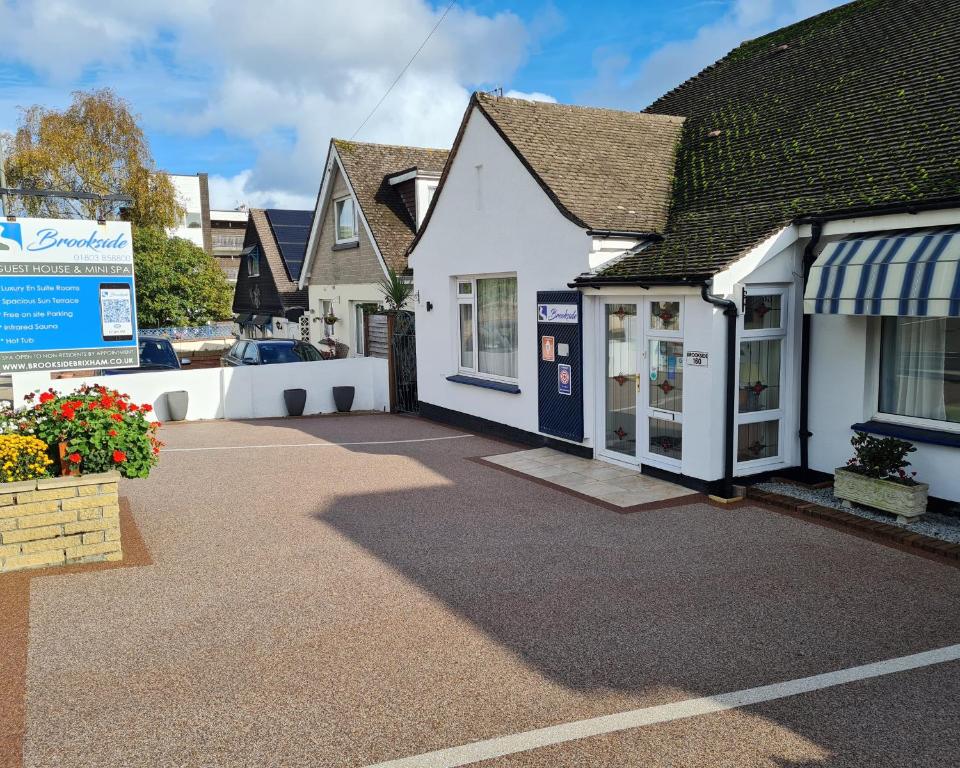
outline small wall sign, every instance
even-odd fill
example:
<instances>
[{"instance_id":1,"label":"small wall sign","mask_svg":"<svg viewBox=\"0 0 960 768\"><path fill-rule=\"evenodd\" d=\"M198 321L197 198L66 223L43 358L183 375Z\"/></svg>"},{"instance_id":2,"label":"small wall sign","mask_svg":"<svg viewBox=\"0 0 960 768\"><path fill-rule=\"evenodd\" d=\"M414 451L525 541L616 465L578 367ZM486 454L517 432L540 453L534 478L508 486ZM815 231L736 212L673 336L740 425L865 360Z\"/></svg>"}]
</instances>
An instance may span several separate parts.
<instances>
[{"instance_id":1,"label":"small wall sign","mask_svg":"<svg viewBox=\"0 0 960 768\"><path fill-rule=\"evenodd\" d=\"M555 350L556 348L554 336L541 336L541 357L543 361L551 362L555 361Z\"/></svg>"},{"instance_id":2,"label":"small wall sign","mask_svg":"<svg viewBox=\"0 0 960 768\"><path fill-rule=\"evenodd\" d=\"M707 352L697 351L686 351L686 361L687 365L695 367L708 367L709 363L709 357Z\"/></svg>"},{"instance_id":3,"label":"small wall sign","mask_svg":"<svg viewBox=\"0 0 960 768\"><path fill-rule=\"evenodd\" d=\"M558 390L559 394L568 396L572 394L572 370L570 365L566 364L558 364Z\"/></svg>"},{"instance_id":4,"label":"small wall sign","mask_svg":"<svg viewBox=\"0 0 960 768\"><path fill-rule=\"evenodd\" d=\"M547 323L556 323L577 324L579 321L579 307L575 304L564 304L542 303L538 305L538 322Z\"/></svg>"}]
</instances>

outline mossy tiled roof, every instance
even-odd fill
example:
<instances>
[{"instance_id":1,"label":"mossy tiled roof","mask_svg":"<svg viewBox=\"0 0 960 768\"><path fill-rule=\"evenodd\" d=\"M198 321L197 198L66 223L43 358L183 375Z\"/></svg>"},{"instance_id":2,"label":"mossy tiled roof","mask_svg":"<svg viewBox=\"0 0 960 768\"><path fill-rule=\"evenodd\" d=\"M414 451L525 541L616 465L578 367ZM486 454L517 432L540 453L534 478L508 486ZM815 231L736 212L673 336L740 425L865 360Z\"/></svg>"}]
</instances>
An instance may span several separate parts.
<instances>
[{"instance_id":1,"label":"mossy tiled roof","mask_svg":"<svg viewBox=\"0 0 960 768\"><path fill-rule=\"evenodd\" d=\"M713 274L725 268L749 249L799 216L882 208L893 203L944 200L960 194L960 0L858 0L746 43L651 105L647 112L686 117L676 161L670 213L663 241L613 264L598 277L633 279Z\"/></svg>"},{"instance_id":2,"label":"mossy tiled roof","mask_svg":"<svg viewBox=\"0 0 960 768\"><path fill-rule=\"evenodd\" d=\"M400 273L407 269L406 252L415 235L416 225L395 187L390 185L388 178L401 171L413 169L438 173L444 168L448 154L447 150L334 140L334 144L364 216L371 229L373 237L386 263Z\"/></svg>"},{"instance_id":3,"label":"mossy tiled roof","mask_svg":"<svg viewBox=\"0 0 960 768\"><path fill-rule=\"evenodd\" d=\"M666 224L675 152L683 120L677 117L531 101L477 93L473 101L517 155L562 213L581 227L595 230L660 233Z\"/></svg>"}]
</instances>

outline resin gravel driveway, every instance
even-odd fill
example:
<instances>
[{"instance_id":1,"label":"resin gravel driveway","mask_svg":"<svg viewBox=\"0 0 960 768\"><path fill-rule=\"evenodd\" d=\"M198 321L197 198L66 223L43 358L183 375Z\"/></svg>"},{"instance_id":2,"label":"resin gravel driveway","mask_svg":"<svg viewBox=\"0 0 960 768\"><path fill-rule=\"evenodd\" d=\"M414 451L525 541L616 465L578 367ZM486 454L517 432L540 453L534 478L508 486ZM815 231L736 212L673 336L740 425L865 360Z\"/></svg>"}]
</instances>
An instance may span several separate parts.
<instances>
[{"instance_id":1,"label":"resin gravel driveway","mask_svg":"<svg viewBox=\"0 0 960 768\"><path fill-rule=\"evenodd\" d=\"M837 684L829 673L960 644L960 570L753 506L720 509L696 500L672 507L624 515L469 459L506 452L512 447L406 416L362 416L185 424L162 429L169 449L151 479L123 484L153 564L98 572L39 576L31 582L24 766L363 766L421 755L401 765L566 766L891 766L951 764L960 752L960 665L950 651L908 669ZM683 702L823 674L825 685L704 715ZM563 724L673 703L677 715L608 733ZM548 727L561 726L553 745L523 736L476 746L472 757L423 754Z\"/></svg>"}]
</instances>

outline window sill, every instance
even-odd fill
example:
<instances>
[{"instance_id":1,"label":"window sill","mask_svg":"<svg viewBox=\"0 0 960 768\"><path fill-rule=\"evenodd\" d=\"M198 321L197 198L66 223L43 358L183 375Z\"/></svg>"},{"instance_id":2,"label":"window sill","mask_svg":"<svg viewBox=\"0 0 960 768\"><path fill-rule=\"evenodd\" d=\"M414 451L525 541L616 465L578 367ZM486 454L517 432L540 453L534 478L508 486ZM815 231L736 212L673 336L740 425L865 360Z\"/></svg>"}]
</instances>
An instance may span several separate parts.
<instances>
[{"instance_id":1,"label":"window sill","mask_svg":"<svg viewBox=\"0 0 960 768\"><path fill-rule=\"evenodd\" d=\"M446 377L446 380L455 383L463 384L485 388L512 394L520 394L521 390L516 384L513 384L459 374Z\"/></svg>"},{"instance_id":2,"label":"window sill","mask_svg":"<svg viewBox=\"0 0 960 768\"><path fill-rule=\"evenodd\" d=\"M890 422L876 421L869 421L864 423L852 424L851 430L877 435L894 437L912 442L953 447L960 447L960 433L956 432L904 425Z\"/></svg>"},{"instance_id":3,"label":"window sill","mask_svg":"<svg viewBox=\"0 0 960 768\"><path fill-rule=\"evenodd\" d=\"M332 246L332 250L336 251L352 249L359 248L359 241L357 240L350 241L341 243L336 243Z\"/></svg>"}]
</instances>

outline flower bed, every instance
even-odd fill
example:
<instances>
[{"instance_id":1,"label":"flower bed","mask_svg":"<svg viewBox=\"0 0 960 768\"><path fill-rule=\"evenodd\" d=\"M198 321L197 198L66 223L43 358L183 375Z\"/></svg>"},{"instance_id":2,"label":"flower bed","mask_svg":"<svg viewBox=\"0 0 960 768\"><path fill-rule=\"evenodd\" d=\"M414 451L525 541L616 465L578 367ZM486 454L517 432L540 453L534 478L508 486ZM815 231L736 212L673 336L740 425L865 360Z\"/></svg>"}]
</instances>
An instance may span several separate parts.
<instances>
[{"instance_id":1,"label":"flower bed","mask_svg":"<svg viewBox=\"0 0 960 768\"><path fill-rule=\"evenodd\" d=\"M157 461L162 444L155 435L161 423L149 419L152 406L133 403L128 396L100 385L84 385L66 396L52 390L25 397L26 408L0 411L0 571L69 563L119 559L123 556L120 538L118 484L121 477L133 478L146 477Z\"/></svg>"}]
</instances>

